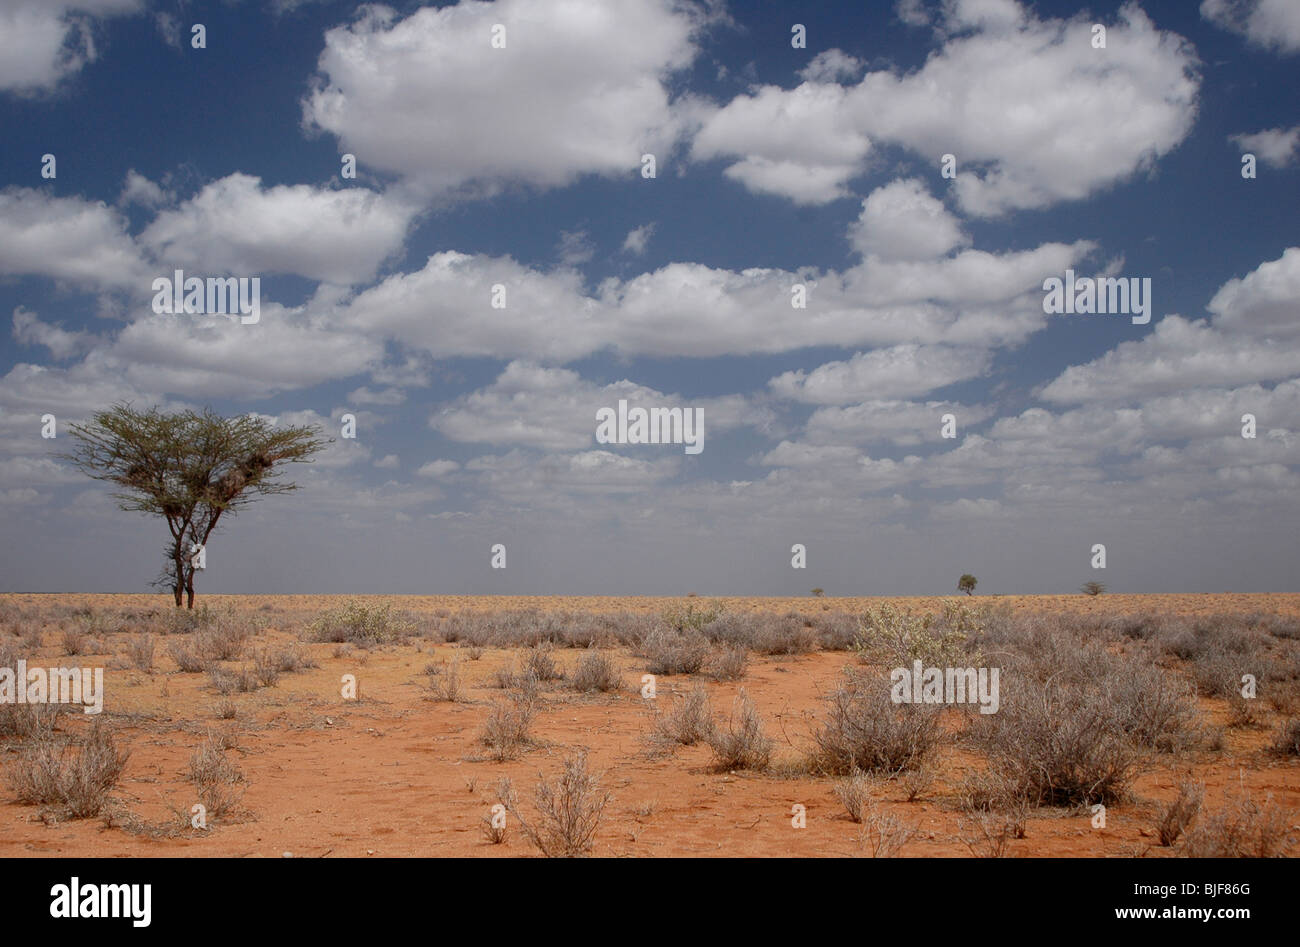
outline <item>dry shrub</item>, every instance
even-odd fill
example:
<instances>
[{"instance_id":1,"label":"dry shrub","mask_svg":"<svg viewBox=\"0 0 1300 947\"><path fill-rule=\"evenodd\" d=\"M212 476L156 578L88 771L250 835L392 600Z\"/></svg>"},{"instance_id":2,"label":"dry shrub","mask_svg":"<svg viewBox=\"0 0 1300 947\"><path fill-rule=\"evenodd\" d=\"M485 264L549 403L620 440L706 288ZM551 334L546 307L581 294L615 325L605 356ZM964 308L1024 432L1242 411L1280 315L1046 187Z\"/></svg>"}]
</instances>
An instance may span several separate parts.
<instances>
[{"instance_id":1,"label":"dry shrub","mask_svg":"<svg viewBox=\"0 0 1300 947\"><path fill-rule=\"evenodd\" d=\"M541 643L529 649L524 664L524 674L530 675L536 680L543 683L560 680L563 676L551 655L553 646L548 643Z\"/></svg>"},{"instance_id":2,"label":"dry shrub","mask_svg":"<svg viewBox=\"0 0 1300 947\"><path fill-rule=\"evenodd\" d=\"M1006 856L1010 841L1016 837L1017 827L1014 817L998 811L976 811L967 818L958 820L958 831L961 839L973 856L981 858L1001 858ZM1023 830L1019 837L1023 837Z\"/></svg>"},{"instance_id":3,"label":"dry shrub","mask_svg":"<svg viewBox=\"0 0 1300 947\"><path fill-rule=\"evenodd\" d=\"M290 644L277 649L264 652L266 661L278 672L285 673L292 673L308 669L320 667L318 661L311 655L310 651L295 644Z\"/></svg>"},{"instance_id":4,"label":"dry shrub","mask_svg":"<svg viewBox=\"0 0 1300 947\"><path fill-rule=\"evenodd\" d=\"M905 770L898 776L898 780L905 793L907 802L913 802L923 797L934 783L936 776L935 769L928 760L923 759L918 765Z\"/></svg>"},{"instance_id":5,"label":"dry shrub","mask_svg":"<svg viewBox=\"0 0 1300 947\"><path fill-rule=\"evenodd\" d=\"M796 613L792 612L780 618L766 621L759 625L753 637L751 647L760 653L771 655L805 654L816 650L819 643L819 635L811 623Z\"/></svg>"},{"instance_id":6,"label":"dry shrub","mask_svg":"<svg viewBox=\"0 0 1300 947\"><path fill-rule=\"evenodd\" d=\"M52 806L59 815L77 819L97 816L107 803L109 791L116 785L129 755L126 751L117 751L111 728L97 719L74 747L52 739L41 739L25 747L10 772L10 782L20 803Z\"/></svg>"},{"instance_id":7,"label":"dry shrub","mask_svg":"<svg viewBox=\"0 0 1300 947\"><path fill-rule=\"evenodd\" d=\"M366 647L390 642L404 638L412 632L413 626L411 622L393 615L391 603L368 603L351 598L338 608L328 610L315 620L308 628L317 641L337 643L348 642Z\"/></svg>"},{"instance_id":8,"label":"dry shrub","mask_svg":"<svg viewBox=\"0 0 1300 947\"><path fill-rule=\"evenodd\" d=\"M868 610L862 617L854 647L862 661L883 664L888 667L910 667L914 660L921 660L925 667L952 667L978 663L978 654L968 654L968 639L978 638L986 629L989 621L987 609L951 600L943 600L941 613L917 613L898 609L887 603Z\"/></svg>"},{"instance_id":9,"label":"dry shrub","mask_svg":"<svg viewBox=\"0 0 1300 947\"><path fill-rule=\"evenodd\" d=\"M1194 823L1200 811L1204 798L1205 784L1184 780L1179 784L1177 796L1168 804L1161 809L1155 823L1160 845L1167 847L1173 845Z\"/></svg>"},{"instance_id":10,"label":"dry shrub","mask_svg":"<svg viewBox=\"0 0 1300 947\"><path fill-rule=\"evenodd\" d=\"M535 790L534 803L537 813L537 823L531 824L523 818L507 780L499 793L500 802L519 822L524 835L547 857L581 857L590 853L605 808L612 796L599 788L600 774L588 773L586 755L584 750L565 759L561 773L554 783L541 779Z\"/></svg>"},{"instance_id":11,"label":"dry shrub","mask_svg":"<svg viewBox=\"0 0 1300 947\"><path fill-rule=\"evenodd\" d=\"M492 844L503 844L507 838L507 824L504 818L505 812L504 803L499 803L491 808L488 815L483 817L480 822L480 828L485 838ZM511 794L508 778L504 778L498 789L498 793Z\"/></svg>"},{"instance_id":12,"label":"dry shrub","mask_svg":"<svg viewBox=\"0 0 1300 947\"><path fill-rule=\"evenodd\" d=\"M851 820L856 823L861 823L866 813L866 807L870 801L871 781L862 771L855 768L844 778L835 784L834 792L845 808Z\"/></svg>"},{"instance_id":13,"label":"dry shrub","mask_svg":"<svg viewBox=\"0 0 1300 947\"><path fill-rule=\"evenodd\" d=\"M1245 796L1229 799L1219 811L1206 814L1187 832L1182 854L1194 858L1214 858L1275 857L1281 855L1290 841L1286 834L1289 821L1287 811L1276 805L1270 793L1262 806Z\"/></svg>"},{"instance_id":14,"label":"dry shrub","mask_svg":"<svg viewBox=\"0 0 1300 947\"><path fill-rule=\"evenodd\" d=\"M74 627L63 630L61 637L62 648L64 653L69 656L79 656L86 652L89 641L89 635L81 628Z\"/></svg>"},{"instance_id":15,"label":"dry shrub","mask_svg":"<svg viewBox=\"0 0 1300 947\"><path fill-rule=\"evenodd\" d=\"M269 674L273 684L279 677L270 666L259 666L256 664L243 666L235 671L217 666L210 666L208 670L210 683L215 691L222 696L228 696L235 693L251 693L268 684L264 682Z\"/></svg>"},{"instance_id":16,"label":"dry shrub","mask_svg":"<svg viewBox=\"0 0 1300 947\"><path fill-rule=\"evenodd\" d=\"M189 765L189 777L198 790L199 802L205 807L207 818L218 818L234 812L244 793L244 776L224 752L229 739L210 732L204 744L192 754Z\"/></svg>"},{"instance_id":17,"label":"dry shrub","mask_svg":"<svg viewBox=\"0 0 1300 947\"><path fill-rule=\"evenodd\" d=\"M7 704L0 704L0 738L16 738L20 740L45 741L52 740L56 720L64 710L64 706L59 704Z\"/></svg>"},{"instance_id":18,"label":"dry shrub","mask_svg":"<svg viewBox=\"0 0 1300 947\"><path fill-rule=\"evenodd\" d=\"M486 719L479 740L491 749L493 758L499 762L515 758L532 742L529 731L535 711L534 697L526 693L513 693L508 700L495 702Z\"/></svg>"},{"instance_id":19,"label":"dry shrub","mask_svg":"<svg viewBox=\"0 0 1300 947\"><path fill-rule=\"evenodd\" d=\"M713 680L720 682L741 680L746 674L748 662L748 651L743 647L727 647L716 652L712 657L709 664L709 673Z\"/></svg>"},{"instance_id":20,"label":"dry shrub","mask_svg":"<svg viewBox=\"0 0 1300 947\"><path fill-rule=\"evenodd\" d=\"M1195 696L1190 687L1183 679L1146 662L1143 655L1135 655L1126 660L1115 658L1110 662L1103 682L1108 698L1114 705L1118 725L1137 745L1167 752L1181 750L1195 742L1197 715Z\"/></svg>"},{"instance_id":21,"label":"dry shrub","mask_svg":"<svg viewBox=\"0 0 1300 947\"><path fill-rule=\"evenodd\" d=\"M714 727L707 739L714 756L714 768L720 771L744 769L763 770L770 766L772 743L764 734L761 720L752 702L742 688L737 696L726 727Z\"/></svg>"},{"instance_id":22,"label":"dry shrub","mask_svg":"<svg viewBox=\"0 0 1300 947\"><path fill-rule=\"evenodd\" d=\"M464 697L460 672L460 663L458 659L453 661L439 673L433 676L429 686L432 695L435 700L454 703L462 701Z\"/></svg>"},{"instance_id":23,"label":"dry shrub","mask_svg":"<svg viewBox=\"0 0 1300 947\"><path fill-rule=\"evenodd\" d=\"M1138 768L1139 754L1124 728L1125 714L1104 691L1082 684L1050 679L1043 681L1018 675L1004 675L999 713L979 716L974 738L988 753L992 767L1008 775L1016 796L1036 805L1071 806L1100 802L1108 804L1118 801Z\"/></svg>"},{"instance_id":24,"label":"dry shrub","mask_svg":"<svg viewBox=\"0 0 1300 947\"><path fill-rule=\"evenodd\" d=\"M699 671L708 656L709 648L708 640L698 633L684 634L666 629L657 629L646 636L641 645L641 653L647 660L647 669L650 673L658 675L693 674Z\"/></svg>"},{"instance_id":25,"label":"dry shrub","mask_svg":"<svg viewBox=\"0 0 1300 947\"><path fill-rule=\"evenodd\" d=\"M152 671L155 651L155 637L148 633L135 636L128 641L127 648L127 654L130 664L138 670L148 672Z\"/></svg>"},{"instance_id":26,"label":"dry shrub","mask_svg":"<svg viewBox=\"0 0 1300 947\"><path fill-rule=\"evenodd\" d=\"M572 678L572 685L577 691L585 693L594 692L611 692L619 690L621 686L621 676L615 663L609 655L599 650L591 649L586 652L579 661Z\"/></svg>"},{"instance_id":27,"label":"dry shrub","mask_svg":"<svg viewBox=\"0 0 1300 947\"><path fill-rule=\"evenodd\" d=\"M1275 754L1283 756L1300 756L1300 719L1293 718L1285 721L1282 725L1271 749Z\"/></svg>"},{"instance_id":28,"label":"dry shrub","mask_svg":"<svg viewBox=\"0 0 1300 947\"><path fill-rule=\"evenodd\" d=\"M864 807L861 821L863 827L858 836L858 840L868 854L875 858L895 857L917 832L920 825L908 826L895 816L881 812L874 802L868 801Z\"/></svg>"},{"instance_id":29,"label":"dry shrub","mask_svg":"<svg viewBox=\"0 0 1300 947\"><path fill-rule=\"evenodd\" d=\"M711 704L708 692L704 687L698 686L685 694L676 696L673 710L668 713L656 716L652 742L662 748L678 745L693 745L708 740L714 729Z\"/></svg>"},{"instance_id":30,"label":"dry shrub","mask_svg":"<svg viewBox=\"0 0 1300 947\"><path fill-rule=\"evenodd\" d=\"M857 768L872 773L895 773L918 767L941 738L939 704L893 703L890 681L879 676L850 674L847 682L831 695L829 712L823 728L813 737L815 745L809 761L810 771L845 775Z\"/></svg>"},{"instance_id":31,"label":"dry shrub","mask_svg":"<svg viewBox=\"0 0 1300 947\"><path fill-rule=\"evenodd\" d=\"M208 670L213 662L206 656L193 638L178 638L170 641L168 645L169 654L180 670L186 673L198 673Z\"/></svg>"}]
</instances>

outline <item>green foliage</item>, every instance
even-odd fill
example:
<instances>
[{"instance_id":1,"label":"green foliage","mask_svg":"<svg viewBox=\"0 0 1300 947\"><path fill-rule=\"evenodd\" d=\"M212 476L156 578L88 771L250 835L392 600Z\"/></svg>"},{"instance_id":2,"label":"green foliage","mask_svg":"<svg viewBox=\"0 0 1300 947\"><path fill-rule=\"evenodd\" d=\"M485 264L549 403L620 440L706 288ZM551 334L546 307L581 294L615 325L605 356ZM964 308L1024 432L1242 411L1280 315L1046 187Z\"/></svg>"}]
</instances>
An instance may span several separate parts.
<instances>
[{"instance_id":1,"label":"green foliage","mask_svg":"<svg viewBox=\"0 0 1300 947\"><path fill-rule=\"evenodd\" d=\"M1105 592L1106 588L1103 583L1096 581L1090 581L1081 586L1080 591L1086 594L1094 596L1099 595Z\"/></svg>"},{"instance_id":2,"label":"green foliage","mask_svg":"<svg viewBox=\"0 0 1300 947\"><path fill-rule=\"evenodd\" d=\"M349 599L340 607L328 610L313 622L310 627L316 640L327 642L348 642L365 645L385 643L396 639L410 632L414 624L391 615L392 603L369 604L361 600Z\"/></svg>"},{"instance_id":3,"label":"green foliage","mask_svg":"<svg viewBox=\"0 0 1300 947\"><path fill-rule=\"evenodd\" d=\"M921 660L926 667L953 667L979 663L978 653L967 652L967 639L984 631L988 624L987 610L972 608L959 601L944 600L939 614L902 611L887 603L866 612L859 621L853 649L863 662L879 662L891 667L908 666L915 660Z\"/></svg>"},{"instance_id":4,"label":"green foliage","mask_svg":"<svg viewBox=\"0 0 1300 947\"><path fill-rule=\"evenodd\" d=\"M977 584L977 578L971 574L964 574L960 577L957 589L959 591L971 595L975 589Z\"/></svg>"},{"instance_id":5,"label":"green foliage","mask_svg":"<svg viewBox=\"0 0 1300 947\"><path fill-rule=\"evenodd\" d=\"M698 607L693 603L688 603L684 609L676 606L671 606L665 610L661 617L667 626L678 632L699 631L719 617L724 609L722 603L714 601L705 606Z\"/></svg>"},{"instance_id":6,"label":"green foliage","mask_svg":"<svg viewBox=\"0 0 1300 947\"><path fill-rule=\"evenodd\" d=\"M166 564L158 583L172 589L177 607L182 604L182 592L188 592L188 604L192 609L195 566L191 558L193 548L205 545L224 513L229 515L261 496L293 491L297 485L276 480L285 463L306 462L327 443L313 426L276 427L270 419L251 414L227 419L209 410L165 412L156 408L140 411L123 402L92 415L86 423L70 425L74 448L62 458L90 477L114 484L121 490L113 495L122 510L161 516L166 520L171 536L165 548Z\"/></svg>"}]
</instances>

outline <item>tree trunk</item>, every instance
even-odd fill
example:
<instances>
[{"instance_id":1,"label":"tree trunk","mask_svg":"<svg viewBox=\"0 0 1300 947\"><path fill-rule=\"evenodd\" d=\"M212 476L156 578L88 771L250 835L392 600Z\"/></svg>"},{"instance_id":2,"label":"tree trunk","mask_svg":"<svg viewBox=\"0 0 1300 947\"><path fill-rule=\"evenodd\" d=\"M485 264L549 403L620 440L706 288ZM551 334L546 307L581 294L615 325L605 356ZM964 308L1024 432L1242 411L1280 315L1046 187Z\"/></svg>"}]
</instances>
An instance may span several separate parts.
<instances>
[{"instance_id":1,"label":"tree trunk","mask_svg":"<svg viewBox=\"0 0 1300 947\"><path fill-rule=\"evenodd\" d=\"M194 574L196 570L191 563L186 574L185 583L185 588L187 596L187 608L192 610L194 606Z\"/></svg>"},{"instance_id":2,"label":"tree trunk","mask_svg":"<svg viewBox=\"0 0 1300 947\"><path fill-rule=\"evenodd\" d=\"M180 543L178 542L173 557L173 564L175 569L173 590L175 605L178 608L182 607L183 601L183 561L180 551Z\"/></svg>"}]
</instances>

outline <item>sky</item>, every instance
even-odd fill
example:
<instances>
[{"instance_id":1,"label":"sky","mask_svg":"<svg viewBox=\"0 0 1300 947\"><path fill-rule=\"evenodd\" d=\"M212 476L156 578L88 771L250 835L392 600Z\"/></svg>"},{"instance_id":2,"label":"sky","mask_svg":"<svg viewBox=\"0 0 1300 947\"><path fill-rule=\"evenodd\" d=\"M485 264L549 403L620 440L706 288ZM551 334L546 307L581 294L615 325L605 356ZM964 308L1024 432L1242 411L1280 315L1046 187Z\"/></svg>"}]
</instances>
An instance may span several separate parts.
<instances>
[{"instance_id":1,"label":"sky","mask_svg":"<svg viewBox=\"0 0 1300 947\"><path fill-rule=\"evenodd\" d=\"M0 338L0 592L145 592L159 572L167 531L161 520L118 510L108 489L59 461L71 425L115 403L262 415L278 425L317 424L332 441L314 462L287 470L300 490L250 505L211 537L197 592L637 595L949 595L964 572L977 576L979 594L1067 593L1099 580L1112 592L1295 591L1300 498L1300 10L1295 0L1093 3L927 0L852 4L646 0L507 0L361 5L313 0L0 0L0 312L11 324ZM258 316L158 311L155 279L185 276L259 279ZM597 439L597 412L623 402L702 418L702 449ZM1138 289L1127 312L1050 312L1048 287L1069 273Z\"/></svg>"}]
</instances>

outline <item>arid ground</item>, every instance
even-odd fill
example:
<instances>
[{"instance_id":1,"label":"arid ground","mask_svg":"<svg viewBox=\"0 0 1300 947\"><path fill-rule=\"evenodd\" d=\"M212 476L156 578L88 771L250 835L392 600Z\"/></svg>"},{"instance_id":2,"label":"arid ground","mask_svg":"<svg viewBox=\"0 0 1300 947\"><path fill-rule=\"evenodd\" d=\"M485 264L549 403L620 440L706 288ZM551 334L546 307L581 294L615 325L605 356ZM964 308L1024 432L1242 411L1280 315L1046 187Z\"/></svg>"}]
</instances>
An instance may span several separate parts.
<instances>
[{"instance_id":1,"label":"arid ground","mask_svg":"<svg viewBox=\"0 0 1300 947\"><path fill-rule=\"evenodd\" d=\"M163 595L0 595L0 665L104 667L106 698L99 718L72 707L55 717L0 705L0 856L535 856L539 852L510 813L498 844L485 823L508 776L520 815L542 831L533 791L584 749L594 797L610 794L591 839L594 856L1167 856L1300 853L1300 765L1295 718L1300 715L1300 595L1231 594L961 597L978 626L959 645L1002 671L1001 709L987 718L971 708L873 704L845 682L889 670L862 648L862 615L891 609L941 617L941 599L767 599L394 596L365 597L349 612L342 596L199 596L206 613L178 618ZM70 780L95 722L128 757L115 781L85 805L58 779ZM681 744L686 693L706 692L715 738ZM761 735L737 727L742 689L756 712ZM1179 822L1179 792L1186 828L1163 845L1158 827ZM191 806L209 801L206 829L191 826ZM897 715L935 711L930 729ZM1242 674L1257 679L1257 697L1240 697ZM656 697L642 697L643 677L654 667ZM865 800L855 822L841 796ZM356 676L356 699L343 697L344 675ZM829 734L837 691L845 714Z\"/></svg>"}]
</instances>

